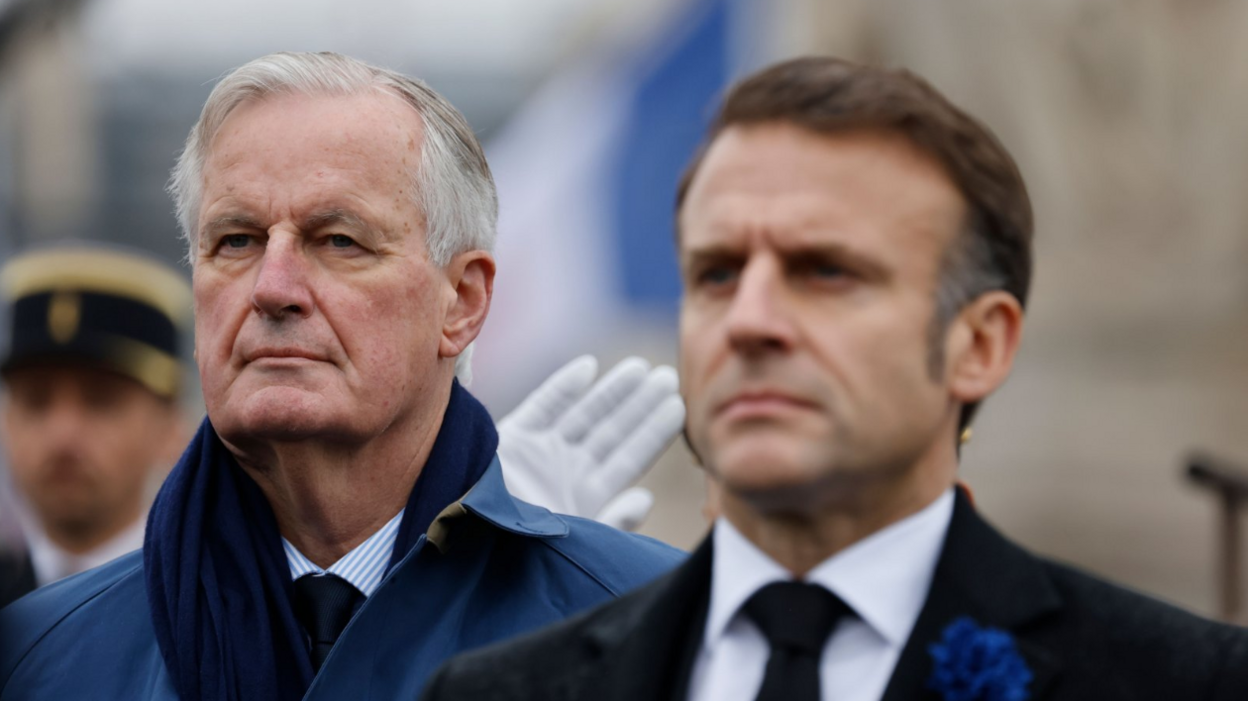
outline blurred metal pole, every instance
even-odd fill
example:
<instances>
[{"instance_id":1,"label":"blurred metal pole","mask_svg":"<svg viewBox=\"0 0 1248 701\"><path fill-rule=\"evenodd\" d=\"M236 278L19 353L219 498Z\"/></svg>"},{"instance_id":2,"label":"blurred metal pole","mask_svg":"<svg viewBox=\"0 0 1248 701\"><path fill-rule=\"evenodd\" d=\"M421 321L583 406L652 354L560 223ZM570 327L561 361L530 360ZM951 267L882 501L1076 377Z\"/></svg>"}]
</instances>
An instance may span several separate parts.
<instances>
[{"instance_id":1,"label":"blurred metal pole","mask_svg":"<svg viewBox=\"0 0 1248 701\"><path fill-rule=\"evenodd\" d=\"M1248 471L1203 454L1196 454L1188 459L1187 476L1193 483L1216 491L1221 503L1219 518L1219 561L1217 566L1221 615L1226 621L1240 623L1242 615L1242 528L1241 509L1248 497Z\"/></svg>"},{"instance_id":2,"label":"blurred metal pole","mask_svg":"<svg viewBox=\"0 0 1248 701\"><path fill-rule=\"evenodd\" d=\"M1223 609L1228 620L1239 621L1241 613L1241 531L1239 510L1242 500L1228 492L1223 492L1222 524L1223 558L1222 588L1223 592Z\"/></svg>"}]
</instances>

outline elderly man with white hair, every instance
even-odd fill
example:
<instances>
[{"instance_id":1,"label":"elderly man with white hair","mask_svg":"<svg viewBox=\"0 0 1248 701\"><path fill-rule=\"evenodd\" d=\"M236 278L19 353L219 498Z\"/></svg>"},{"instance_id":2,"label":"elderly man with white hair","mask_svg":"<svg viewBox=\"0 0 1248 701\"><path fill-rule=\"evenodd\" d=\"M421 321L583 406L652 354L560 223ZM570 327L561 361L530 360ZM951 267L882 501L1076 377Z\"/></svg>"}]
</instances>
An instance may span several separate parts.
<instances>
[{"instance_id":1,"label":"elderly man with white hair","mask_svg":"<svg viewBox=\"0 0 1248 701\"><path fill-rule=\"evenodd\" d=\"M0 612L0 699L390 699L416 696L430 672L452 654L536 628L623 593L674 566L681 553L660 543L531 505L508 493L497 456L498 434L486 410L455 381L456 365L486 320L492 292L496 192L480 146L460 113L421 82L334 54L273 54L226 75L212 93L175 169L171 186L192 260L197 358L208 416L155 500L141 552L34 593ZM555 393L520 414L513 429L528 436L547 428L566 403ZM600 457L611 437L584 437L584 425L555 428ZM576 385L594 372L579 363L556 382ZM636 424L644 398L620 408ZM599 506L612 491L596 484L592 501Z\"/></svg>"}]
</instances>

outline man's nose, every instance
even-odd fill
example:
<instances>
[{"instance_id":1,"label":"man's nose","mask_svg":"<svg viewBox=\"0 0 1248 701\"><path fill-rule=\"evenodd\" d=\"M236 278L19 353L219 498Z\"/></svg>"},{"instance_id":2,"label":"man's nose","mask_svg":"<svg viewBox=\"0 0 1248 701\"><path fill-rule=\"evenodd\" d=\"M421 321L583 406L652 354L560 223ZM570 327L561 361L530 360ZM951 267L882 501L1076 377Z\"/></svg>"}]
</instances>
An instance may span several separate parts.
<instances>
[{"instance_id":1,"label":"man's nose","mask_svg":"<svg viewBox=\"0 0 1248 701\"><path fill-rule=\"evenodd\" d=\"M58 392L48 409L46 414L44 439L48 447L59 453L75 451L80 440L85 436L86 412L85 401L79 396L74 396L62 390Z\"/></svg>"},{"instance_id":2,"label":"man's nose","mask_svg":"<svg viewBox=\"0 0 1248 701\"><path fill-rule=\"evenodd\" d=\"M254 287L252 300L254 308L262 315L274 318L282 318L289 315L307 317L314 310L314 300L310 285L311 263L301 245L299 237L283 232L271 233L267 241Z\"/></svg>"},{"instance_id":3,"label":"man's nose","mask_svg":"<svg viewBox=\"0 0 1248 701\"><path fill-rule=\"evenodd\" d=\"M788 349L794 341L794 331L789 315L787 295L783 266L777 260L763 259L752 261L742 269L728 312L727 323L727 332L730 345L739 352L750 354Z\"/></svg>"}]
</instances>

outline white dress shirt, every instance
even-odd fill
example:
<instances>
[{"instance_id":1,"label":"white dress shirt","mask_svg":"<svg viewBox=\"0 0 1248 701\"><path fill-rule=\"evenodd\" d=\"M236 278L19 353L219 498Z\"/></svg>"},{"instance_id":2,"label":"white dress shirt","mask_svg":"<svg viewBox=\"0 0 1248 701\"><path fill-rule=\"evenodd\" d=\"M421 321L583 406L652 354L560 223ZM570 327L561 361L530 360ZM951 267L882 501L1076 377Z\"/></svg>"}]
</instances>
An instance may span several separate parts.
<instances>
[{"instance_id":1,"label":"white dress shirt","mask_svg":"<svg viewBox=\"0 0 1248 701\"><path fill-rule=\"evenodd\" d=\"M69 576L107 563L121 556L141 548L144 540L146 517L145 513L112 538L84 554L75 554L65 550L51 540L39 524L31 517L21 511L17 511L30 557L37 586L43 586Z\"/></svg>"},{"instance_id":2,"label":"white dress shirt","mask_svg":"<svg viewBox=\"0 0 1248 701\"><path fill-rule=\"evenodd\" d=\"M954 496L951 489L919 512L868 537L815 566L802 581L821 585L839 596L857 615L841 619L825 646L820 660L821 696L824 701L879 701L926 599L953 510ZM707 621L702 644L691 671L689 701L752 701L760 690L770 650L766 639L741 608L756 591L773 582L794 579L790 573L751 543L722 516L714 526L712 581Z\"/></svg>"},{"instance_id":3,"label":"white dress shirt","mask_svg":"<svg viewBox=\"0 0 1248 701\"><path fill-rule=\"evenodd\" d=\"M379 530L328 568L324 570L312 562L287 540L283 536L282 541L290 569L292 580L297 580L302 576L309 574L320 576L327 574L337 575L351 584L366 597L371 596L382 580L389 564L400 524L406 509L402 510Z\"/></svg>"}]
</instances>

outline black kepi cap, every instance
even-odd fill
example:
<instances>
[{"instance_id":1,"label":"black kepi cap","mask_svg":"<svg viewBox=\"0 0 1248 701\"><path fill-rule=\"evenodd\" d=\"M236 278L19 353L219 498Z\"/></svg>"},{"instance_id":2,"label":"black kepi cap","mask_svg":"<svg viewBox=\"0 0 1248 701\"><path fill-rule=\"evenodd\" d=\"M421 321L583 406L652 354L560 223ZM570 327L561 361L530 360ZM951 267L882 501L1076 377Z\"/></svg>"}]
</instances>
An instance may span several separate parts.
<instances>
[{"instance_id":1,"label":"black kepi cap","mask_svg":"<svg viewBox=\"0 0 1248 701\"><path fill-rule=\"evenodd\" d=\"M185 278L169 266L145 255L123 249L83 243L29 251L14 258L0 270L0 295L8 306L12 325L9 347L0 368L5 374L23 365L53 362L83 362L109 369L136 380L161 397L176 397L183 372L178 353L180 329L190 321L191 293Z\"/></svg>"}]
</instances>

